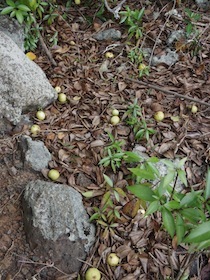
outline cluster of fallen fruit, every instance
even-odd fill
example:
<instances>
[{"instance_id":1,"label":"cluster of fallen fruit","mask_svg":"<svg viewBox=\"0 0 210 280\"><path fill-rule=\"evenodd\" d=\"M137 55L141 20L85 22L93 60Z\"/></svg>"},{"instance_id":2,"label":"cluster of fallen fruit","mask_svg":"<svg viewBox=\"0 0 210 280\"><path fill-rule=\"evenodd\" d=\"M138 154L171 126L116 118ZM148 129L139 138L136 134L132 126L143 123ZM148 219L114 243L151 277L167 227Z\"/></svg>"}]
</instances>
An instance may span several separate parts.
<instances>
[{"instance_id":1,"label":"cluster of fallen fruit","mask_svg":"<svg viewBox=\"0 0 210 280\"><path fill-rule=\"evenodd\" d=\"M101 275L100 271L96 268L90 268L86 271L85 278L87 280L99 280L101 279ZM120 260L118 256L114 253L110 253L107 258L107 261L108 265L109 265L113 267L118 265Z\"/></svg>"},{"instance_id":2,"label":"cluster of fallen fruit","mask_svg":"<svg viewBox=\"0 0 210 280\"><path fill-rule=\"evenodd\" d=\"M100 280L101 278L101 273L97 268L93 267L91 267L86 271L85 275L85 279L88 280ZM120 264L120 258L114 253L110 253L107 258L107 263L108 265L114 267ZM112 109L112 115L110 119L110 123L113 125L117 125L120 121L120 117L119 116L120 112L116 109ZM58 94L58 101L60 104L64 104L67 102L67 98L66 94L62 93L60 87L56 85L55 89ZM55 169L51 169L48 173L48 178L52 180L53 181L57 181L60 176L60 175L59 171ZM158 122L162 122L165 117L164 113L162 111L158 111L154 114L154 119ZM31 126L31 130L32 136L37 136L37 135L40 131L41 130L39 125L35 124ZM36 118L41 121L45 120L46 116L44 111L39 109L36 113ZM191 105L189 109L190 109L193 114L197 113L198 109L196 105Z\"/></svg>"}]
</instances>

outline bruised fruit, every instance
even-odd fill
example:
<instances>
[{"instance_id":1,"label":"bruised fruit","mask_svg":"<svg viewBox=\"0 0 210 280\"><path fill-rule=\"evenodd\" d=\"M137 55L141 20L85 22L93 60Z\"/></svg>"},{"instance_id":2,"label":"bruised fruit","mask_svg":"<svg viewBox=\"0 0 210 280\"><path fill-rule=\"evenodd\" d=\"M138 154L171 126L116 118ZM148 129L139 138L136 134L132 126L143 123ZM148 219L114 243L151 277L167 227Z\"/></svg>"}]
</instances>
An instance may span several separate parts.
<instances>
[{"instance_id":1,"label":"bruised fruit","mask_svg":"<svg viewBox=\"0 0 210 280\"><path fill-rule=\"evenodd\" d=\"M40 131L40 129L39 125L33 124L35 125L32 125L30 130L33 135L37 135Z\"/></svg>"},{"instance_id":2,"label":"bruised fruit","mask_svg":"<svg viewBox=\"0 0 210 280\"><path fill-rule=\"evenodd\" d=\"M96 268L90 268L86 271L85 276L85 280L99 280L101 279L101 275L100 271Z\"/></svg>"},{"instance_id":3,"label":"bruised fruit","mask_svg":"<svg viewBox=\"0 0 210 280\"><path fill-rule=\"evenodd\" d=\"M111 266L117 266L119 264L120 258L114 253L110 253L107 258L107 263Z\"/></svg>"}]
</instances>

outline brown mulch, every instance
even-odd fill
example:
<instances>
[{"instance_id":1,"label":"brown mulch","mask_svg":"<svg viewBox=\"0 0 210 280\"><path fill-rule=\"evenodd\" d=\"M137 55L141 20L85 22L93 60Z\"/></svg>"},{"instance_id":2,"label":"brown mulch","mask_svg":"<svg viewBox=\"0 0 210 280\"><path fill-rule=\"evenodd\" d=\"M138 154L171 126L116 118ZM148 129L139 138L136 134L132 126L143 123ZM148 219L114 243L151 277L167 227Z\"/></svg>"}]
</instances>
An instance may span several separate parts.
<instances>
[{"instance_id":1,"label":"brown mulch","mask_svg":"<svg viewBox=\"0 0 210 280\"><path fill-rule=\"evenodd\" d=\"M176 47L180 60L170 68L163 64L151 68L150 75L140 79L148 85L141 85L127 78L138 79L138 67L129 61L126 53L135 46L127 42L127 29L116 20L99 21L96 16L99 6L95 4L76 6L66 9L63 4L58 6L59 16L52 25L46 26L43 36L58 66L53 66L41 46L36 52L37 58L35 62L44 70L52 85L59 86L67 96L68 102L63 105L56 102L45 108L47 119L40 123L34 118L35 112L31 113L31 119L41 127L41 133L37 138L43 141L54 157L48 168L57 168L61 174L59 182L71 185L81 193L91 190L95 191L96 196L90 199L84 198L84 204L89 214L93 214L93 206L100 207L102 196L105 191L103 172L113 179L115 185L126 191L126 169L123 165L115 174L108 168L99 167L98 163L104 156L104 149L110 141L106 131L112 132L116 139L125 140L125 150L132 150L135 144L132 132L125 122L127 107L137 98L147 121L157 132L150 138L149 142L141 141L148 154L171 159L187 157L186 171L189 185L195 189L202 189L205 183L205 176L210 156L210 120L209 116L210 106L200 105L198 101L209 102L210 82L209 54L210 46L210 38L209 11L198 11L193 1L185 1L185 5L202 16L196 25L200 33L199 43L200 49L195 56L191 54L196 50L190 44L181 49L178 43ZM122 280L179 278L181 269L189 267L190 258L185 247L175 248L171 240L161 227L161 217L157 215L144 218L141 210L133 217L122 211L124 204L133 202L134 197L127 193L127 197L116 203L122 217L114 231L102 226L97 226L97 240L79 274L83 276L89 266L97 267L102 273L102 279L118 279ZM46 176L46 171L41 174L36 174L23 170L16 150L19 134L30 134L30 129L26 124L21 130L0 143L2 158L0 165L2 171L1 218L0 241L2 245L0 251L0 268L3 279L79 279L72 276L67 276L57 273L55 269L39 262L28 247L23 231L20 199L24 184L38 176ZM184 28L185 22L173 16L169 18L166 14L173 6L173 1L152 1L152 5L147 3L143 24L145 35L138 43L140 47L154 47L154 55L163 53L167 46L166 41L171 31ZM96 32L110 27L120 29L123 35L121 40L116 42L97 41L91 37ZM105 261L109 252L115 252L121 259L120 266L111 269ZM115 127L110 124L111 112L114 107L120 111L121 123ZM155 110L161 106L166 118L158 124L153 117ZM194 98L197 102L198 113L192 114L189 108L193 101L185 100L185 96ZM56 46L50 47L48 40L56 31L58 32L58 42ZM139 9L143 6L137 1L127 1L131 9ZM114 58L106 60L104 53L109 48L114 54ZM161 89L182 94L183 98L163 93ZM190 279L200 279L202 262L198 262L198 276ZM178 12L184 16L184 6L175 6ZM154 21L153 12L159 12L159 16ZM151 84L158 86L159 90L150 87ZM93 19L93 23L88 23L87 18ZM105 12L105 16L110 19L111 15ZM179 116L178 122L172 119ZM81 178L85 179L85 185ZM132 203L128 206L132 209Z\"/></svg>"}]
</instances>

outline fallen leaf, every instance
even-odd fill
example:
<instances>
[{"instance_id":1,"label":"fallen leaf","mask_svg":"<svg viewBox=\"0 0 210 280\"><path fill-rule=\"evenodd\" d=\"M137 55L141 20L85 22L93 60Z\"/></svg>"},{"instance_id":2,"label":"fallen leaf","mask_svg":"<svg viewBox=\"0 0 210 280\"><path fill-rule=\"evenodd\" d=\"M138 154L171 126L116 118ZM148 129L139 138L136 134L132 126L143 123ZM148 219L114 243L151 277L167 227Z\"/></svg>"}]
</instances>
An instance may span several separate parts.
<instances>
[{"instance_id":1,"label":"fallen leaf","mask_svg":"<svg viewBox=\"0 0 210 280\"><path fill-rule=\"evenodd\" d=\"M32 52L27 52L26 55L29 59L33 61L34 60L36 59L36 55Z\"/></svg>"},{"instance_id":2,"label":"fallen leaf","mask_svg":"<svg viewBox=\"0 0 210 280\"><path fill-rule=\"evenodd\" d=\"M134 218L136 215L138 211L141 204L140 200L136 198L133 199L125 204L122 209L122 212L126 215L132 218Z\"/></svg>"}]
</instances>

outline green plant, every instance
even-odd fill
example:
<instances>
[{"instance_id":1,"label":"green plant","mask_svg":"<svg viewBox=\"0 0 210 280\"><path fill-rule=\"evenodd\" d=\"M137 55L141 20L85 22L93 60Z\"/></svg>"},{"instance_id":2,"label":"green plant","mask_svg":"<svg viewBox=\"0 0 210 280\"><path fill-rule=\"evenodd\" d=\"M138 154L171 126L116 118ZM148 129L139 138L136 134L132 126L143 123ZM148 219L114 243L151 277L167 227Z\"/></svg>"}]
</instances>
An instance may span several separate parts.
<instances>
[{"instance_id":1,"label":"green plant","mask_svg":"<svg viewBox=\"0 0 210 280\"><path fill-rule=\"evenodd\" d=\"M188 39L191 35L192 35L196 37L199 33L199 30L197 29L195 24L193 23L196 22L199 20L200 20L201 16L198 14L193 12L188 8L185 9L185 14L187 17L187 19L185 21L187 25L186 26L186 34Z\"/></svg>"},{"instance_id":2,"label":"green plant","mask_svg":"<svg viewBox=\"0 0 210 280\"><path fill-rule=\"evenodd\" d=\"M121 11L120 14L121 18L120 23L125 23L129 27L128 31L129 37L130 40L134 36L137 40L143 36L142 29L142 18L144 14L144 8L143 8L140 10L132 10L128 7L130 6L126 6L126 11Z\"/></svg>"},{"instance_id":3,"label":"green plant","mask_svg":"<svg viewBox=\"0 0 210 280\"><path fill-rule=\"evenodd\" d=\"M177 244L183 243L183 242L191 245L191 250L201 250L210 246L210 233L209 229L210 225L209 217L210 213L210 169L208 170L205 189L196 191L193 188L188 192L181 191L176 189L177 181L178 179L187 187L186 173L183 169L185 163L187 159L183 158L177 164L168 160L161 160L168 167L167 174L161 177L156 165L158 159L152 159L152 158L145 161L136 168L129 168L135 178L136 184L127 187L135 196L147 202L148 206L145 215L150 215L157 212L161 212L163 226L173 239L176 235ZM154 179L156 182L154 185Z\"/></svg>"},{"instance_id":4,"label":"green plant","mask_svg":"<svg viewBox=\"0 0 210 280\"><path fill-rule=\"evenodd\" d=\"M116 222L116 220L120 219L120 214L117 206L115 205L120 201L120 197L126 197L126 195L124 191L120 188L119 187L115 187L113 181L105 174L103 174L104 178L105 190L105 192L102 198L100 207L93 207L93 209L95 213L90 217L90 221L94 221L94 220L103 227L105 228L104 233L104 237L106 237L108 233L114 234L114 228L118 226ZM87 197L86 193L83 195Z\"/></svg>"},{"instance_id":5,"label":"green plant","mask_svg":"<svg viewBox=\"0 0 210 280\"><path fill-rule=\"evenodd\" d=\"M150 135L151 135L155 133L155 130L149 127L148 126L144 116L141 108L138 104L138 100L136 98L134 102L134 103L128 106L128 109L126 113L127 114L127 118L126 122L133 128L133 130L135 137L136 140L141 140L145 138L148 142Z\"/></svg>"},{"instance_id":6,"label":"green plant","mask_svg":"<svg viewBox=\"0 0 210 280\"><path fill-rule=\"evenodd\" d=\"M121 163L125 154L121 147L124 145L124 141L117 141L111 133L107 132L109 137L111 141L110 145L105 148L105 153L106 151L107 156L100 160L99 164L104 166L105 167L111 165L113 171L116 172L116 168L119 168L121 165Z\"/></svg>"},{"instance_id":7,"label":"green plant","mask_svg":"<svg viewBox=\"0 0 210 280\"><path fill-rule=\"evenodd\" d=\"M196 26L196 24L195 23L202 17L198 14L193 12L188 8L185 9L185 14L187 18L185 20L186 26L185 30L186 32L186 36L188 40L187 43L187 48L192 51L191 52L193 56L197 54L200 49L201 49L199 39L199 34L200 36L199 30Z\"/></svg>"},{"instance_id":8,"label":"green plant","mask_svg":"<svg viewBox=\"0 0 210 280\"><path fill-rule=\"evenodd\" d=\"M141 77L145 75L149 75L149 66L146 66L143 62L144 59L146 54L138 47L135 47L129 51L128 56L128 57L132 63L134 63L137 68L138 68L139 72L139 77Z\"/></svg>"},{"instance_id":9,"label":"green plant","mask_svg":"<svg viewBox=\"0 0 210 280\"><path fill-rule=\"evenodd\" d=\"M47 2L39 0L22 0L16 1L10 0L6 0L6 3L8 6L2 9L1 14L5 15L8 14L12 17L16 18L20 24L24 23L25 43L25 50L32 50L36 49L38 40L41 35L40 31L42 30L41 23L42 25L42 21L47 21L50 25L58 15L53 13L56 7L57 6L49 1ZM46 14L43 19L44 12ZM37 21L40 20L40 23Z\"/></svg>"}]
</instances>

